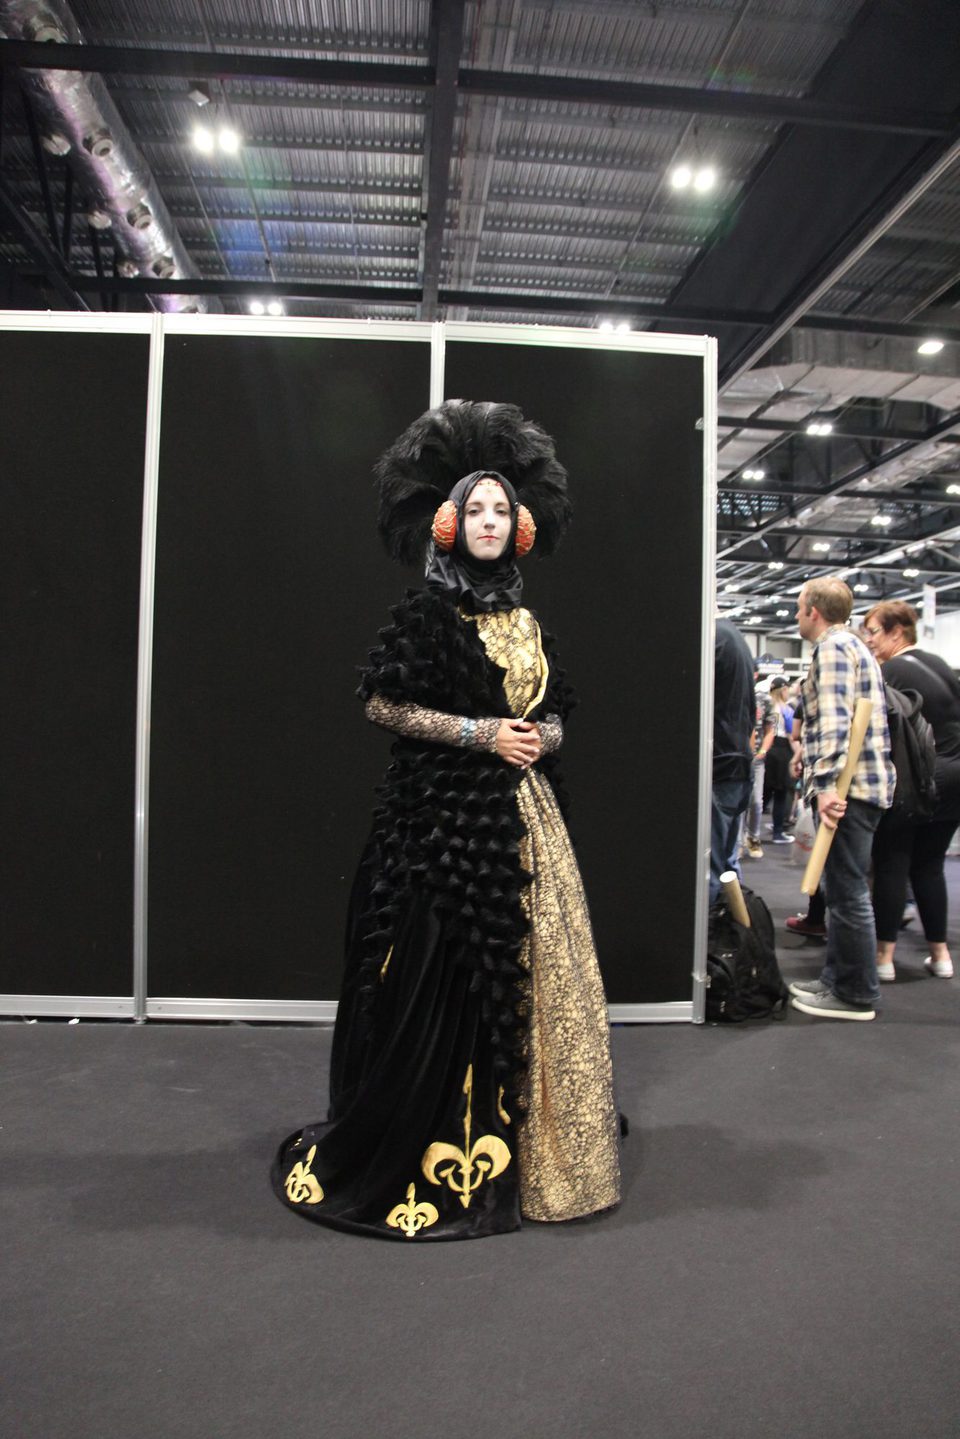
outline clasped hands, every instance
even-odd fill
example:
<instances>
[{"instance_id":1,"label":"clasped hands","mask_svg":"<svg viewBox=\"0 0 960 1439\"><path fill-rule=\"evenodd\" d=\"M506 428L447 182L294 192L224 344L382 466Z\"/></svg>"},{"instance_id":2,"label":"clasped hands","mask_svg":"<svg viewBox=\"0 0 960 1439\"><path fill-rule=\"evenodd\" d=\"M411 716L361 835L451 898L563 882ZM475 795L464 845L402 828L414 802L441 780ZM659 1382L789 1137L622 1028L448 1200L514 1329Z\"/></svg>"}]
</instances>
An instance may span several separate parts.
<instances>
[{"instance_id":1,"label":"clasped hands","mask_svg":"<svg viewBox=\"0 0 960 1439\"><path fill-rule=\"evenodd\" d=\"M540 758L542 744L539 728L535 723L518 719L501 719L496 737L496 753L508 763L524 769L528 768Z\"/></svg>"}]
</instances>

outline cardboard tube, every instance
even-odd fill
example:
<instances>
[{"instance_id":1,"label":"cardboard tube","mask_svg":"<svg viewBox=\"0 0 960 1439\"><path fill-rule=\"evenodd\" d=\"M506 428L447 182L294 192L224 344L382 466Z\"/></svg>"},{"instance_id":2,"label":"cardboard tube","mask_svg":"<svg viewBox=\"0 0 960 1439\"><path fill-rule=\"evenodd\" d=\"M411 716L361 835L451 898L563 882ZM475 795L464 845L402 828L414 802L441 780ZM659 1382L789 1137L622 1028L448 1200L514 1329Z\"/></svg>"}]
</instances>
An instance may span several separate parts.
<instances>
[{"instance_id":1,"label":"cardboard tube","mask_svg":"<svg viewBox=\"0 0 960 1439\"><path fill-rule=\"evenodd\" d=\"M869 699L862 698L857 701L851 726L847 760L835 787L841 799L846 798L860 755L874 705ZM836 831L828 828L821 822L818 827L801 886L801 892L809 896L814 894L819 885L825 863Z\"/></svg>"},{"instance_id":2,"label":"cardboard tube","mask_svg":"<svg viewBox=\"0 0 960 1439\"><path fill-rule=\"evenodd\" d=\"M731 870L720 874L720 882L730 913L742 926L749 929L751 925L749 913L745 903L739 880L735 872Z\"/></svg>"}]
</instances>

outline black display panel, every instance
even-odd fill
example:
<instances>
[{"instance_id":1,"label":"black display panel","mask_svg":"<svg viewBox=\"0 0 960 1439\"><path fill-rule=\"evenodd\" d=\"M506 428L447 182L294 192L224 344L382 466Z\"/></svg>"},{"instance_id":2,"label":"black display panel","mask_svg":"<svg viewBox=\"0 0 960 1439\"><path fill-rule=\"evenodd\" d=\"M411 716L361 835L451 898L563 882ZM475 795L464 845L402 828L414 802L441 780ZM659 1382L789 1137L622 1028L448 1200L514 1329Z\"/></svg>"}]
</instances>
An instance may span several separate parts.
<instances>
[{"instance_id":1,"label":"black display panel","mask_svg":"<svg viewBox=\"0 0 960 1439\"><path fill-rule=\"evenodd\" d=\"M149 991L152 996L295 1000L335 999L339 993L346 903L388 751L388 737L367 723L355 694L358 669L411 578L388 559L376 535L372 466L377 456L429 403L430 345L382 340L189 336L166 341L160 467L152 732L149 907Z\"/></svg>"},{"instance_id":2,"label":"black display panel","mask_svg":"<svg viewBox=\"0 0 960 1439\"><path fill-rule=\"evenodd\" d=\"M3 407L0 431L0 602L2 606L0 754L5 841L0 850L0 993L123 996L133 993L133 905L137 648L149 339L147 335L0 331Z\"/></svg>"},{"instance_id":3,"label":"black display panel","mask_svg":"<svg viewBox=\"0 0 960 1439\"><path fill-rule=\"evenodd\" d=\"M690 1000L692 992L695 910L705 864L697 861L701 680L703 497L703 357L452 340L446 345L445 396L514 402L555 437L559 457L569 471L575 518L566 540L554 558L524 561L525 599L558 639L562 660L581 702L568 726L563 765L572 801L571 827L581 862L608 998L613 1003Z\"/></svg>"}]
</instances>

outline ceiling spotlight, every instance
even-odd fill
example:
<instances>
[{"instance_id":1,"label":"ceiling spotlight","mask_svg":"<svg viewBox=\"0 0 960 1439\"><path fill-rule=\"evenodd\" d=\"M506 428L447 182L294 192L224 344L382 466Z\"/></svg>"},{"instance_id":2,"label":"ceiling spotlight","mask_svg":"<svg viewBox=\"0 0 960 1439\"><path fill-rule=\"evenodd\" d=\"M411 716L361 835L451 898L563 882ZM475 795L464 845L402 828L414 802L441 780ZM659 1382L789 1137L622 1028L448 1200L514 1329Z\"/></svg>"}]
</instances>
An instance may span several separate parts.
<instances>
[{"instance_id":1,"label":"ceiling spotlight","mask_svg":"<svg viewBox=\"0 0 960 1439\"><path fill-rule=\"evenodd\" d=\"M738 585L734 582L725 584L724 588L725 592L734 592L738 589Z\"/></svg>"},{"instance_id":2,"label":"ceiling spotlight","mask_svg":"<svg viewBox=\"0 0 960 1439\"><path fill-rule=\"evenodd\" d=\"M869 585L861 582L854 585L853 588L854 592L859 593L865 593L869 592Z\"/></svg>"},{"instance_id":3,"label":"ceiling spotlight","mask_svg":"<svg viewBox=\"0 0 960 1439\"><path fill-rule=\"evenodd\" d=\"M674 189L681 190L689 187L693 179L693 175L689 166L685 165L678 165L673 170L670 177L671 184Z\"/></svg>"},{"instance_id":4,"label":"ceiling spotlight","mask_svg":"<svg viewBox=\"0 0 960 1439\"><path fill-rule=\"evenodd\" d=\"M775 571L780 571L784 569L784 563L779 561L770 561L767 566L768 570Z\"/></svg>"},{"instance_id":5,"label":"ceiling spotlight","mask_svg":"<svg viewBox=\"0 0 960 1439\"><path fill-rule=\"evenodd\" d=\"M960 495L960 484L952 483L946 487L945 493L951 495Z\"/></svg>"},{"instance_id":6,"label":"ceiling spotlight","mask_svg":"<svg viewBox=\"0 0 960 1439\"><path fill-rule=\"evenodd\" d=\"M265 306L263 302L259 300L253 300L249 302L248 309L250 314L259 316L265 314Z\"/></svg>"},{"instance_id":7,"label":"ceiling spotlight","mask_svg":"<svg viewBox=\"0 0 960 1439\"><path fill-rule=\"evenodd\" d=\"M280 301L276 300L272 300L266 305L267 313L272 316L281 316L284 312L283 307Z\"/></svg>"},{"instance_id":8,"label":"ceiling spotlight","mask_svg":"<svg viewBox=\"0 0 960 1439\"><path fill-rule=\"evenodd\" d=\"M616 325L616 333L629 333L631 329L629 322L621 322Z\"/></svg>"},{"instance_id":9,"label":"ceiling spotlight","mask_svg":"<svg viewBox=\"0 0 960 1439\"><path fill-rule=\"evenodd\" d=\"M871 524L877 527L886 528L892 524L892 516L880 513L871 517Z\"/></svg>"},{"instance_id":10,"label":"ceiling spotlight","mask_svg":"<svg viewBox=\"0 0 960 1439\"><path fill-rule=\"evenodd\" d=\"M214 150L215 142L213 131L204 125L196 125L192 132L192 141L195 148L202 153L209 153Z\"/></svg>"},{"instance_id":11,"label":"ceiling spotlight","mask_svg":"<svg viewBox=\"0 0 960 1439\"><path fill-rule=\"evenodd\" d=\"M829 552L830 548L830 543L826 541L817 541L813 543L812 548L814 551L824 553Z\"/></svg>"},{"instance_id":12,"label":"ceiling spotlight","mask_svg":"<svg viewBox=\"0 0 960 1439\"><path fill-rule=\"evenodd\" d=\"M613 331L614 327L613 322L609 320L604 320L600 322L599 331L608 333Z\"/></svg>"},{"instance_id":13,"label":"ceiling spotlight","mask_svg":"<svg viewBox=\"0 0 960 1439\"><path fill-rule=\"evenodd\" d=\"M762 469L754 468L747 468L741 472L743 480L752 481L760 481L765 477L765 473Z\"/></svg>"},{"instance_id":14,"label":"ceiling spotlight","mask_svg":"<svg viewBox=\"0 0 960 1439\"><path fill-rule=\"evenodd\" d=\"M714 187L717 177L715 168L707 166L700 169L697 173L693 181L694 189L701 193L705 193Z\"/></svg>"},{"instance_id":15,"label":"ceiling spotlight","mask_svg":"<svg viewBox=\"0 0 960 1439\"><path fill-rule=\"evenodd\" d=\"M238 132L229 127L221 127L218 137L220 148L227 153L235 153L239 150L240 144L240 138Z\"/></svg>"},{"instance_id":16,"label":"ceiling spotlight","mask_svg":"<svg viewBox=\"0 0 960 1439\"><path fill-rule=\"evenodd\" d=\"M753 472L753 479L760 481L766 477L766 472L761 468L755 468Z\"/></svg>"},{"instance_id":17,"label":"ceiling spotlight","mask_svg":"<svg viewBox=\"0 0 960 1439\"><path fill-rule=\"evenodd\" d=\"M832 433L833 427L832 423L828 421L812 421L807 424L806 433L813 436L826 436Z\"/></svg>"},{"instance_id":18,"label":"ceiling spotlight","mask_svg":"<svg viewBox=\"0 0 960 1439\"><path fill-rule=\"evenodd\" d=\"M929 339L921 343L917 348L917 353L923 355L934 355L940 353L944 347L944 342L936 339Z\"/></svg>"},{"instance_id":19,"label":"ceiling spotlight","mask_svg":"<svg viewBox=\"0 0 960 1439\"><path fill-rule=\"evenodd\" d=\"M911 579L918 577L920 572L918 569L911 567L907 567L902 572L904 578Z\"/></svg>"},{"instance_id":20,"label":"ceiling spotlight","mask_svg":"<svg viewBox=\"0 0 960 1439\"><path fill-rule=\"evenodd\" d=\"M783 618L788 617L790 613L788 609L776 609L776 617Z\"/></svg>"},{"instance_id":21,"label":"ceiling spotlight","mask_svg":"<svg viewBox=\"0 0 960 1439\"><path fill-rule=\"evenodd\" d=\"M755 624L761 622L761 617L758 615L749 615L746 619L746 623L750 623Z\"/></svg>"}]
</instances>

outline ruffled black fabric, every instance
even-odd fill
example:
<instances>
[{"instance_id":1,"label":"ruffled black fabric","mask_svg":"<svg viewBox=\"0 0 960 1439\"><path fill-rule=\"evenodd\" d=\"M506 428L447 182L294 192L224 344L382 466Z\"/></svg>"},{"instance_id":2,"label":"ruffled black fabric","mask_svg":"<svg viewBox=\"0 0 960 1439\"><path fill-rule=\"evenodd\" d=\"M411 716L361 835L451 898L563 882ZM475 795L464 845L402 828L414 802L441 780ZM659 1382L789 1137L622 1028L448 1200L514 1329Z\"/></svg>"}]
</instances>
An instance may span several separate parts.
<instances>
[{"instance_id":1,"label":"ruffled black fabric","mask_svg":"<svg viewBox=\"0 0 960 1439\"><path fill-rule=\"evenodd\" d=\"M363 993L374 998L377 980L401 908L412 887L431 893L446 912L453 961L472 972L471 991L482 996L481 1014L495 1057L494 1066L514 1104L520 1100L522 1029L522 973L516 960L527 928L520 901L520 889L531 878L520 868L519 845L524 833L514 798L523 772L506 765L496 754L397 739L374 817L373 833L383 864L372 894L372 907L361 926L365 951ZM357 694L365 701L373 694L475 718L490 716L512 717L499 668L488 660L474 625L466 623L446 597L428 590L410 593L392 612L395 622L381 633L381 644L372 653ZM557 713L564 720L571 707L572 694L543 636L551 677L542 703L528 718ZM560 797L555 755L539 762Z\"/></svg>"},{"instance_id":2,"label":"ruffled black fabric","mask_svg":"<svg viewBox=\"0 0 960 1439\"><path fill-rule=\"evenodd\" d=\"M515 1154L514 1124L521 1114L525 1022L523 974L518 960L527 929L520 893L531 878L519 864L523 830L515 798L522 773L487 752L397 738L373 818L372 832L355 881L348 920L346 969L333 1045L329 1118L291 1136L278 1153L273 1179L280 1198L293 1164L314 1149L311 1172L324 1189L323 1203L290 1205L317 1222L387 1238L404 1238L384 1221L411 1181L418 1181L417 1198L431 1201L441 1216L416 1242L481 1236L513 1229L520 1223L517 1162L494 1183L482 1184L468 1208L447 1190L428 1187L418 1169L427 1145L458 1133L465 1113L464 1075L473 1066L472 1133L500 1136ZM476 629L444 594L427 590L408 592L372 654L358 692L479 718L512 714L502 687L503 672L489 662ZM545 635L550 674L547 694L533 717L569 713L572 698ZM539 762L557 792L556 756Z\"/></svg>"}]
</instances>

